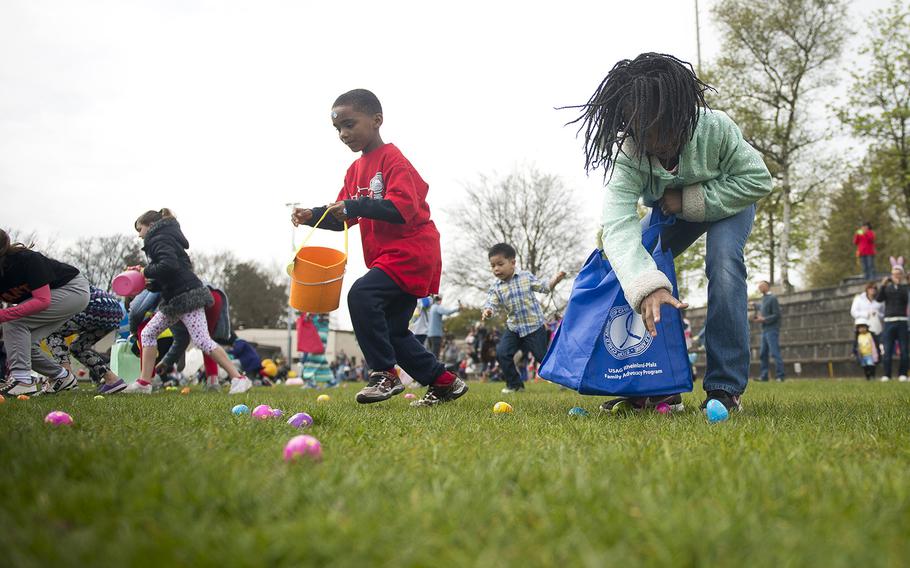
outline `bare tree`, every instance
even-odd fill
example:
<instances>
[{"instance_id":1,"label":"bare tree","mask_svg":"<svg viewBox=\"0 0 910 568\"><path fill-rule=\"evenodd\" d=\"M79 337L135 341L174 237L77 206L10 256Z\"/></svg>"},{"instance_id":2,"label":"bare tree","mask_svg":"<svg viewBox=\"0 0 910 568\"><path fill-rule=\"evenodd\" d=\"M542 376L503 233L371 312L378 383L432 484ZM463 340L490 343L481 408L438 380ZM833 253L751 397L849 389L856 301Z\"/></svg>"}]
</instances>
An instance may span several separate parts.
<instances>
[{"instance_id":1,"label":"bare tree","mask_svg":"<svg viewBox=\"0 0 910 568\"><path fill-rule=\"evenodd\" d=\"M465 292L487 290L491 280L487 251L493 244L502 242L510 244L516 249L518 266L548 280L558 270L576 271L585 257L584 243L593 242L592 231L585 230L588 225L580 214L581 207L574 202L571 193L557 176L545 174L531 168L499 179L481 175L478 182L467 185L464 197L459 204L448 211L449 217L459 228L459 236L444 266L445 282Z\"/></svg>"},{"instance_id":2,"label":"bare tree","mask_svg":"<svg viewBox=\"0 0 910 568\"><path fill-rule=\"evenodd\" d=\"M239 262L236 256L230 251L226 250L209 253L197 251L192 251L190 255L196 275L205 282L216 286L222 288L226 285L229 271L231 268Z\"/></svg>"},{"instance_id":3,"label":"bare tree","mask_svg":"<svg viewBox=\"0 0 910 568\"><path fill-rule=\"evenodd\" d=\"M109 291L111 282L116 275L123 271L126 266L141 264L145 260L136 237L123 234L113 234L115 235L82 238L64 252L62 259L78 268L87 279L94 285Z\"/></svg>"},{"instance_id":4,"label":"bare tree","mask_svg":"<svg viewBox=\"0 0 910 568\"><path fill-rule=\"evenodd\" d=\"M791 229L796 212L819 183L814 177L813 155L818 155L817 143L827 138L827 134L816 127L811 110L817 106L819 89L832 85L838 74L827 72L839 58L848 32L846 25L846 4L844 0L721 0L712 10L723 37L722 54L713 71L715 83L721 94L721 101L741 127L746 138L763 156L780 189L779 210L766 204L763 208L768 215L768 228L779 242L780 281L786 289L790 289Z\"/></svg>"}]
</instances>

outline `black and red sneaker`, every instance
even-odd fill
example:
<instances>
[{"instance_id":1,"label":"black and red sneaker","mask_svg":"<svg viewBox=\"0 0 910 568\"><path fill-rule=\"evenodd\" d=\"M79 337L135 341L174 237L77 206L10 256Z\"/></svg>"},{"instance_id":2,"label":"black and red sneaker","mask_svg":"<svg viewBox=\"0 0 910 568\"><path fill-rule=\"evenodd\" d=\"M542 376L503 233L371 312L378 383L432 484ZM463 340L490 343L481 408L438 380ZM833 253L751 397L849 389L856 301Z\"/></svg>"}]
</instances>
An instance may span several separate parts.
<instances>
[{"instance_id":1,"label":"black and red sneaker","mask_svg":"<svg viewBox=\"0 0 910 568\"><path fill-rule=\"evenodd\" d=\"M708 402L713 399L722 403L729 412L742 410L741 396L732 394L723 390L711 390L706 392L706 398L700 408L704 411L706 408Z\"/></svg>"},{"instance_id":2,"label":"black and red sneaker","mask_svg":"<svg viewBox=\"0 0 910 568\"><path fill-rule=\"evenodd\" d=\"M434 384L429 386L424 396L417 400L411 402L410 406L416 407L431 406L453 401L462 396L468 391L468 385L461 379L456 377L450 384L442 386Z\"/></svg>"},{"instance_id":3,"label":"black and red sneaker","mask_svg":"<svg viewBox=\"0 0 910 568\"><path fill-rule=\"evenodd\" d=\"M370 373L369 382L367 386L360 390L356 396L357 403L366 404L384 401L404 391L405 389L396 372L392 371L374 371Z\"/></svg>"},{"instance_id":4,"label":"black and red sneaker","mask_svg":"<svg viewBox=\"0 0 910 568\"><path fill-rule=\"evenodd\" d=\"M658 405L663 404L667 404L671 412L680 412L684 410L684 405L680 394L674 394L670 395L660 395L648 397L623 397L612 399L604 403L600 407L601 411L609 413L620 412L627 410L639 412L650 411L655 411Z\"/></svg>"}]
</instances>

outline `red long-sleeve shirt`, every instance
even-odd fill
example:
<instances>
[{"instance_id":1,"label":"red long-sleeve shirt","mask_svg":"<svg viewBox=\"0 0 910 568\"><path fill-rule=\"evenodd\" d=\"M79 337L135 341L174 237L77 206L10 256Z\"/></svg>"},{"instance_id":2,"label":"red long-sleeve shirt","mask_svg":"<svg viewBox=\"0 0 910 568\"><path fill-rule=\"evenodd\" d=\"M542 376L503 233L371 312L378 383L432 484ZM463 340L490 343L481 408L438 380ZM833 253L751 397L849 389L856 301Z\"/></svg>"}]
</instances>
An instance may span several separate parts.
<instances>
[{"instance_id":1,"label":"red long-sleeve shirt","mask_svg":"<svg viewBox=\"0 0 910 568\"><path fill-rule=\"evenodd\" d=\"M876 254L875 243L875 233L871 229L869 230L859 229L854 235L853 242L856 246L858 256L870 256Z\"/></svg>"}]
</instances>

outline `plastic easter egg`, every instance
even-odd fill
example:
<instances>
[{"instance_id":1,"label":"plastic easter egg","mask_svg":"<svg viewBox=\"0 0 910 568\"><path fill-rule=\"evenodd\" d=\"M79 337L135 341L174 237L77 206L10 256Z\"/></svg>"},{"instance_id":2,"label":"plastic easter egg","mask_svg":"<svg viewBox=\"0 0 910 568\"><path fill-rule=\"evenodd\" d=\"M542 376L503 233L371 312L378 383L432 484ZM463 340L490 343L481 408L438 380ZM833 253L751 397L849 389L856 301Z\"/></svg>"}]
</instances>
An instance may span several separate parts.
<instances>
[{"instance_id":1,"label":"plastic easter egg","mask_svg":"<svg viewBox=\"0 0 910 568\"><path fill-rule=\"evenodd\" d=\"M244 404L238 404L232 408L231 412L235 415L240 415L247 414L251 411L248 406Z\"/></svg>"},{"instance_id":2,"label":"plastic easter egg","mask_svg":"<svg viewBox=\"0 0 910 568\"><path fill-rule=\"evenodd\" d=\"M262 420L264 420L272 417L272 410L270 406L266 405L258 405L253 409L252 413L252 417Z\"/></svg>"},{"instance_id":3,"label":"plastic easter egg","mask_svg":"<svg viewBox=\"0 0 910 568\"><path fill-rule=\"evenodd\" d=\"M656 412L663 415L667 415L671 413L671 409L669 404L663 402L658 404L655 408Z\"/></svg>"},{"instance_id":4,"label":"plastic easter egg","mask_svg":"<svg viewBox=\"0 0 910 568\"><path fill-rule=\"evenodd\" d=\"M73 423L73 420L71 416L65 412L59 411L52 411L44 419L45 423L56 425L69 425Z\"/></svg>"},{"instance_id":5,"label":"plastic easter egg","mask_svg":"<svg viewBox=\"0 0 910 568\"><path fill-rule=\"evenodd\" d=\"M165 391L176 391L179 389L175 386L167 386L166 388L165 386Z\"/></svg>"},{"instance_id":6,"label":"plastic easter egg","mask_svg":"<svg viewBox=\"0 0 910 568\"><path fill-rule=\"evenodd\" d=\"M0 397L0 404L2 404L6 402L6 401L5 397L1 396Z\"/></svg>"},{"instance_id":7,"label":"plastic easter egg","mask_svg":"<svg viewBox=\"0 0 910 568\"><path fill-rule=\"evenodd\" d=\"M313 424L313 419L308 413L301 412L293 415L288 419L287 423L295 428L303 428L308 427Z\"/></svg>"},{"instance_id":8,"label":"plastic easter egg","mask_svg":"<svg viewBox=\"0 0 910 568\"><path fill-rule=\"evenodd\" d=\"M182 395L186 395L190 394L191 390L190 387L183 387L180 391L180 392Z\"/></svg>"},{"instance_id":9,"label":"plastic easter egg","mask_svg":"<svg viewBox=\"0 0 910 568\"><path fill-rule=\"evenodd\" d=\"M79 369L76 374L77 374L78 377L85 377L87 374L85 369Z\"/></svg>"},{"instance_id":10,"label":"plastic easter egg","mask_svg":"<svg viewBox=\"0 0 910 568\"><path fill-rule=\"evenodd\" d=\"M710 399L707 404L705 410L708 420L713 423L728 420L729 413L726 407L719 401L715 399Z\"/></svg>"},{"instance_id":11,"label":"plastic easter egg","mask_svg":"<svg viewBox=\"0 0 910 568\"><path fill-rule=\"evenodd\" d=\"M321 394L316 398L317 402L326 402L330 401L331 397L329 395L325 394Z\"/></svg>"},{"instance_id":12,"label":"plastic easter egg","mask_svg":"<svg viewBox=\"0 0 910 568\"><path fill-rule=\"evenodd\" d=\"M318 460L321 459L322 453L321 443L314 437L306 435L300 435L294 437L289 440L284 449L283 455L286 462L291 462L306 459Z\"/></svg>"},{"instance_id":13,"label":"plastic easter egg","mask_svg":"<svg viewBox=\"0 0 910 568\"><path fill-rule=\"evenodd\" d=\"M409 400L418 398L417 397L416 394L412 393L406 393L403 395L405 399L409 399Z\"/></svg>"},{"instance_id":14,"label":"plastic easter egg","mask_svg":"<svg viewBox=\"0 0 910 568\"><path fill-rule=\"evenodd\" d=\"M93 397L94 400L104 400L105 398L104 396L100 394Z\"/></svg>"},{"instance_id":15,"label":"plastic easter egg","mask_svg":"<svg viewBox=\"0 0 910 568\"><path fill-rule=\"evenodd\" d=\"M25 401L29 400L30 397L29 396L24 394L21 394L16 397L19 400Z\"/></svg>"},{"instance_id":16,"label":"plastic easter egg","mask_svg":"<svg viewBox=\"0 0 910 568\"><path fill-rule=\"evenodd\" d=\"M493 411L496 414L510 413L513 411L513 407L507 402L500 401L494 404Z\"/></svg>"},{"instance_id":17,"label":"plastic easter egg","mask_svg":"<svg viewBox=\"0 0 910 568\"><path fill-rule=\"evenodd\" d=\"M589 412L580 407L572 407L568 412L568 416L578 416L582 417L589 416Z\"/></svg>"},{"instance_id":18,"label":"plastic easter egg","mask_svg":"<svg viewBox=\"0 0 910 568\"><path fill-rule=\"evenodd\" d=\"M283 415L283 411L279 409L275 408L271 408L271 413L273 418L279 418Z\"/></svg>"}]
</instances>

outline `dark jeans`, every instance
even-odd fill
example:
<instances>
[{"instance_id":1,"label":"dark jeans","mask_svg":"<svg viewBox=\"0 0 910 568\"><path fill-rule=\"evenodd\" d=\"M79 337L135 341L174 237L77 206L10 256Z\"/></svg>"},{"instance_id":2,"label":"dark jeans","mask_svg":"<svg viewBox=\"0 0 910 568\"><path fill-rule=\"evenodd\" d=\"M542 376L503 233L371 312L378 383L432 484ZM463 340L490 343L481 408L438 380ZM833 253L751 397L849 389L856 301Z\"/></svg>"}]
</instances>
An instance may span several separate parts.
<instances>
[{"instance_id":1,"label":"dark jeans","mask_svg":"<svg viewBox=\"0 0 910 568\"><path fill-rule=\"evenodd\" d=\"M354 283L348 295L349 310L356 338L364 356L367 366L376 371L392 369L397 363L412 377L421 384L430 385L445 371L444 367L433 355L429 353L408 328L418 298L403 291L391 278L378 268L373 268Z\"/></svg>"},{"instance_id":2,"label":"dark jeans","mask_svg":"<svg viewBox=\"0 0 910 568\"><path fill-rule=\"evenodd\" d=\"M906 375L908 371L908 362L910 362L910 357L908 353L908 322L904 319L903 321L885 322L881 337L884 347L884 356L882 360L883 366L883 376L891 378L892 362L894 351L894 345L896 341L900 347L899 375Z\"/></svg>"},{"instance_id":3,"label":"dark jeans","mask_svg":"<svg viewBox=\"0 0 910 568\"><path fill-rule=\"evenodd\" d=\"M442 337L438 336L427 336L426 339L426 346L428 350L437 360L440 356L441 347L442 343Z\"/></svg>"},{"instance_id":4,"label":"dark jeans","mask_svg":"<svg viewBox=\"0 0 910 568\"><path fill-rule=\"evenodd\" d=\"M776 375L779 380L784 380L784 366L779 345L779 328L762 329L762 338L760 354L760 374L761 380L767 380L769 375L769 354L775 359Z\"/></svg>"},{"instance_id":5,"label":"dark jeans","mask_svg":"<svg viewBox=\"0 0 910 568\"><path fill-rule=\"evenodd\" d=\"M862 266L865 280L870 281L875 280L875 276L876 276L874 264L875 256L873 255L864 255L860 257Z\"/></svg>"},{"instance_id":6,"label":"dark jeans","mask_svg":"<svg viewBox=\"0 0 910 568\"><path fill-rule=\"evenodd\" d=\"M546 352L548 344L548 333L545 325L523 337L508 329L504 329L497 347L497 357L503 376L508 388L515 389L524 388L514 361L514 357L518 350L532 353L538 363L542 360Z\"/></svg>"}]
</instances>

